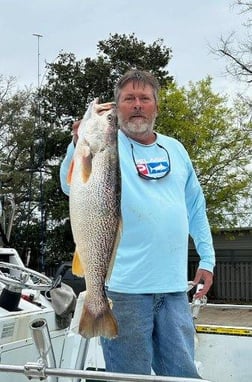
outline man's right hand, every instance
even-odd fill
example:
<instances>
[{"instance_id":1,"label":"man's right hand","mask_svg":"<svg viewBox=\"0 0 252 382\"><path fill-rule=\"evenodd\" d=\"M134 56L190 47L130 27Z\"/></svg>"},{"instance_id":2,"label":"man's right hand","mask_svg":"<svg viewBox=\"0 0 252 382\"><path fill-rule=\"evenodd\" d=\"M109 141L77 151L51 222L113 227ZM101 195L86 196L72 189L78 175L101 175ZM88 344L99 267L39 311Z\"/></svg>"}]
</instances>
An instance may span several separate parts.
<instances>
[{"instance_id":1,"label":"man's right hand","mask_svg":"<svg viewBox=\"0 0 252 382\"><path fill-rule=\"evenodd\" d=\"M73 139L72 137L74 145L76 145L78 138L78 129L81 122L81 120L79 120L75 121L72 125L72 134L71 132Z\"/></svg>"}]
</instances>

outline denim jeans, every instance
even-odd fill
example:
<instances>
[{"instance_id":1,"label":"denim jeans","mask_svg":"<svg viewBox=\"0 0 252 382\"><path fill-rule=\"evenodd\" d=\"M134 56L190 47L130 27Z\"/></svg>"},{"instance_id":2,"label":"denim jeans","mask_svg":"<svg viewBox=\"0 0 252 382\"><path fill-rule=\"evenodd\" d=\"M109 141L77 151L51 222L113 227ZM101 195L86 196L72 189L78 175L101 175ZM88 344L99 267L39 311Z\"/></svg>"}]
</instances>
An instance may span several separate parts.
<instances>
[{"instance_id":1,"label":"denim jeans","mask_svg":"<svg viewBox=\"0 0 252 382\"><path fill-rule=\"evenodd\" d=\"M110 340L105 338L101 338L101 342L106 366L106 371L111 372L139 374L150 375L152 368L156 375L195 378L200 378L197 372L194 362L194 335L195 331L188 301L187 294L183 292L159 294L131 294L119 293L108 291L107 294L112 301L114 314L117 319L119 327L119 334L117 338Z\"/></svg>"}]
</instances>

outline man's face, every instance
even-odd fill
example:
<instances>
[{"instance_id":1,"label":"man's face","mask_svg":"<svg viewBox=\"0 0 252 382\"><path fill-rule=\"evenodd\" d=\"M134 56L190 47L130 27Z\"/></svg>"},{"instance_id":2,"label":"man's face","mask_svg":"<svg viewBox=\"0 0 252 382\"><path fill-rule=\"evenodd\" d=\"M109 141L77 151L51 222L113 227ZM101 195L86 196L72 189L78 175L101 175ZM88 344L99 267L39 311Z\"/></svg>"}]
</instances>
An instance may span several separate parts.
<instances>
[{"instance_id":1,"label":"man's face","mask_svg":"<svg viewBox=\"0 0 252 382\"><path fill-rule=\"evenodd\" d=\"M153 89L150 85L145 85L140 82L134 82L129 82L121 89L117 106L117 111L118 123L120 127L127 135L131 136L152 133L157 113L157 104L154 96Z\"/></svg>"}]
</instances>

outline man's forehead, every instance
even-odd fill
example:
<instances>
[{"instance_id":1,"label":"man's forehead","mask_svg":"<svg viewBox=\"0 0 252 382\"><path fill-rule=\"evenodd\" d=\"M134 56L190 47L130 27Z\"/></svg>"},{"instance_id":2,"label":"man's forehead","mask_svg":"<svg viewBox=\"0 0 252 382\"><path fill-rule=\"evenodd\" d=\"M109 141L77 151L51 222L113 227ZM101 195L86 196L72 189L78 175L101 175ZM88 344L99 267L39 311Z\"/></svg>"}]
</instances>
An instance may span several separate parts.
<instances>
[{"instance_id":1,"label":"man's forehead","mask_svg":"<svg viewBox=\"0 0 252 382\"><path fill-rule=\"evenodd\" d=\"M130 92L128 91L136 90L140 90L146 92L153 92L153 90L152 86L142 81L136 80L129 80L121 89L121 91Z\"/></svg>"}]
</instances>

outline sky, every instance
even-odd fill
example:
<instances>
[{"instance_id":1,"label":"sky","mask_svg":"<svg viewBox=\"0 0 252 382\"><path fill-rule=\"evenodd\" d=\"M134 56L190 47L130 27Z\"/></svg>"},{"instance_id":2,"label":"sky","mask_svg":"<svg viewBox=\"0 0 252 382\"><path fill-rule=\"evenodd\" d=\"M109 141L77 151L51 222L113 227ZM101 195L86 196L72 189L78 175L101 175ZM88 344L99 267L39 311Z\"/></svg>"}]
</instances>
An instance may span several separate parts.
<instances>
[{"instance_id":1,"label":"sky","mask_svg":"<svg viewBox=\"0 0 252 382\"><path fill-rule=\"evenodd\" d=\"M14 76L17 80L17 85L21 88L25 86L37 86L39 74L41 81L45 76L45 62L54 62L60 52L74 53L78 60L88 57L97 57L97 43L102 40L108 39L110 34L135 34L136 38L143 41L147 44L151 44L158 39L163 39L164 45L172 49L172 58L168 66L169 74L173 76L179 86L187 85L189 81L197 82L209 75L213 78L213 89L222 94L232 94L240 90L240 84L225 75L226 60L211 53L210 46L215 47L219 44L220 36L227 37L232 32L236 32L238 38L244 37L244 27L242 26L245 16L239 15L239 7L232 7L234 0L84 0L0 0L0 45L1 49L0 68L0 74L5 77ZM39 38L32 34L39 34L43 36Z\"/></svg>"}]
</instances>

